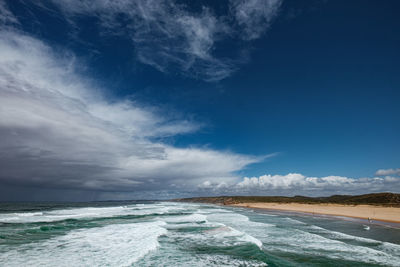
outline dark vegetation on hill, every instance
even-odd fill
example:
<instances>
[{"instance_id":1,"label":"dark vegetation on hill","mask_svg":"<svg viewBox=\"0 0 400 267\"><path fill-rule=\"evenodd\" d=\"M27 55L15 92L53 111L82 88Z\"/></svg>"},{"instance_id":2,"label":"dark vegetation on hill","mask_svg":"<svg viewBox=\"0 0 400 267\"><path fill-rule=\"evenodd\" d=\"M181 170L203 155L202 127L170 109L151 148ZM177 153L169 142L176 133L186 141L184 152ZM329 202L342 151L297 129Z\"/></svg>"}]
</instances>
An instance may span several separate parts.
<instances>
[{"instance_id":1,"label":"dark vegetation on hill","mask_svg":"<svg viewBox=\"0 0 400 267\"><path fill-rule=\"evenodd\" d=\"M294 203L317 204L327 203L336 204L358 205L363 204L390 206L396 206L400 207L400 194L390 193L371 193L373 194L355 195L335 195L328 197L316 197L296 196L292 197L276 196L231 196L209 197L200 197L176 199L172 201L184 202L188 202L209 203L226 205L244 203L264 202L281 203Z\"/></svg>"}]
</instances>

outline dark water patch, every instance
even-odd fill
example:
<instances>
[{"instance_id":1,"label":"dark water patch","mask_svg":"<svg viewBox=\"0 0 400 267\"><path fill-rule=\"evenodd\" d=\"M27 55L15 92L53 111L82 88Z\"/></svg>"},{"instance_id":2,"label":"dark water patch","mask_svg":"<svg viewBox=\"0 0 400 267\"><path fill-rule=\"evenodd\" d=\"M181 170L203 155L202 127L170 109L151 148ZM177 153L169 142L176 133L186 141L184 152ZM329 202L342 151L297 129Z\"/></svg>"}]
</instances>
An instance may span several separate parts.
<instances>
[{"instance_id":1,"label":"dark water patch","mask_svg":"<svg viewBox=\"0 0 400 267\"><path fill-rule=\"evenodd\" d=\"M257 245L253 244L242 244L238 245L224 246L220 246L198 245L186 248L196 254L212 254L227 255L237 259L257 261L261 262L268 263L268 255L261 250Z\"/></svg>"},{"instance_id":2,"label":"dark water patch","mask_svg":"<svg viewBox=\"0 0 400 267\"><path fill-rule=\"evenodd\" d=\"M96 208L109 207L126 206L138 204L151 204L160 203L157 201L151 201L141 200L135 201L134 199L129 201L109 201L87 202L0 202L0 213L25 212L36 212L46 210L48 211L59 210L74 208Z\"/></svg>"},{"instance_id":3,"label":"dark water patch","mask_svg":"<svg viewBox=\"0 0 400 267\"><path fill-rule=\"evenodd\" d=\"M104 226L93 222L84 222L76 220L66 220L61 222L43 223L19 224L17 228L12 226L4 229L0 229L1 234L4 238L0 240L0 244L15 245L23 244L41 241L47 239L57 236L63 235L71 231L81 229L85 229Z\"/></svg>"},{"instance_id":4,"label":"dark water patch","mask_svg":"<svg viewBox=\"0 0 400 267\"><path fill-rule=\"evenodd\" d=\"M314 255L310 255L300 254L285 252L267 252L270 256L269 260L281 267L282 258L287 264L287 266L302 266L306 267L310 266L331 267L343 266L354 267L369 267L388 266L376 263L368 263L356 261L346 260L338 258L330 258L322 256Z\"/></svg>"}]
</instances>

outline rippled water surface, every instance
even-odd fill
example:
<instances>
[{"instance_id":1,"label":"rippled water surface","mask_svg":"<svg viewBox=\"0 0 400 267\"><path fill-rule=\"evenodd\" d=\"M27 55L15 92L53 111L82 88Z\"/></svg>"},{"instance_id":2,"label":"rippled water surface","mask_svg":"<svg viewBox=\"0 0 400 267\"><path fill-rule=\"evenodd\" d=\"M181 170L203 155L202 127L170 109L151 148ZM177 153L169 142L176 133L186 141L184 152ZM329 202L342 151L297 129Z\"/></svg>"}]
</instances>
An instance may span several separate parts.
<instances>
[{"instance_id":1,"label":"rippled water surface","mask_svg":"<svg viewBox=\"0 0 400 267\"><path fill-rule=\"evenodd\" d=\"M315 217L295 214L274 212L256 212L249 210L208 205L165 202L104 202L96 203L62 204L36 203L0 204L0 266L400 266L400 229L376 225L366 226L356 221L349 221L328 217Z\"/></svg>"}]
</instances>

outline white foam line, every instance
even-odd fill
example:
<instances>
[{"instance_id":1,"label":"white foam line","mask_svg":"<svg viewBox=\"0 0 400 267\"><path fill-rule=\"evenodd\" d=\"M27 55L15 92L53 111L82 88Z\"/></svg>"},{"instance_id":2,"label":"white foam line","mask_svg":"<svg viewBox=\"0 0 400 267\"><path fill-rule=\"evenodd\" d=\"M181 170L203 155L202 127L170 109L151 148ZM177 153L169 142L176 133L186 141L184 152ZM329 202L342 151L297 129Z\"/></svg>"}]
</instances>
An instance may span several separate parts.
<instances>
[{"instance_id":1,"label":"white foam line","mask_svg":"<svg viewBox=\"0 0 400 267\"><path fill-rule=\"evenodd\" d=\"M375 244L379 246L377 248L383 249L381 250L392 255L395 255L400 257L400 245L391 243L389 242L385 242L368 238L361 237L330 230L328 230L324 228L313 225L309 228L315 229L332 236L333 238L337 238L347 240L353 240L370 244ZM380 250L374 249L378 251Z\"/></svg>"},{"instance_id":2,"label":"white foam line","mask_svg":"<svg viewBox=\"0 0 400 267\"><path fill-rule=\"evenodd\" d=\"M206 216L202 214L194 213L195 214L188 215L184 215L176 216L168 218L165 218L164 221L170 223L183 223L202 222L207 222L207 216Z\"/></svg>"},{"instance_id":3,"label":"white foam line","mask_svg":"<svg viewBox=\"0 0 400 267\"><path fill-rule=\"evenodd\" d=\"M31 266L130 266L144 256L159 246L158 237L167 233L166 229L162 227L166 223L158 221L156 222L129 224L111 225L103 227L71 232L66 235L48 240L42 243L36 243L32 245L26 244L0 254L0 262L7 262L7 266L26 266L27 262Z\"/></svg>"},{"instance_id":4,"label":"white foam line","mask_svg":"<svg viewBox=\"0 0 400 267\"><path fill-rule=\"evenodd\" d=\"M398 257L395 256L386 252L363 246L353 245L337 240L326 238L319 235L296 229L287 229L288 232L276 233L275 238L271 240L272 246L269 246L268 249L282 251L299 254L320 255L334 259L341 259L358 261L368 263L373 263L384 264L390 266L399 266Z\"/></svg>"},{"instance_id":5,"label":"white foam line","mask_svg":"<svg viewBox=\"0 0 400 267\"><path fill-rule=\"evenodd\" d=\"M0 222L15 223L47 222L59 221L69 219L96 218L101 218L125 215L146 215L155 213L162 214L173 212L182 211L182 208L165 206L157 205L159 206L142 207L144 206L127 206L105 207L72 208L59 210L53 210L42 212L33 212L10 213L0 214Z\"/></svg>"}]
</instances>

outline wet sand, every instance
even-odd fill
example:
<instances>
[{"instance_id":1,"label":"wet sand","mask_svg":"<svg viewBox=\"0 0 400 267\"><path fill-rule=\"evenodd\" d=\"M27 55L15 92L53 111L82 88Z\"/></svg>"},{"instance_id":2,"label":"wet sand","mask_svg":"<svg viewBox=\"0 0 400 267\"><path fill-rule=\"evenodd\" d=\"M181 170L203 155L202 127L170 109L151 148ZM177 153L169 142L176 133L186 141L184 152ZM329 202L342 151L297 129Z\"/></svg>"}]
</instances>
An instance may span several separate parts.
<instances>
[{"instance_id":1,"label":"wet sand","mask_svg":"<svg viewBox=\"0 0 400 267\"><path fill-rule=\"evenodd\" d=\"M301 212L315 214L350 217L361 219L367 219L393 223L400 223L400 207L388 207L369 205L350 205L328 204L311 204L289 203L241 203L239 204L232 204L231 206L274 210L287 211Z\"/></svg>"}]
</instances>

